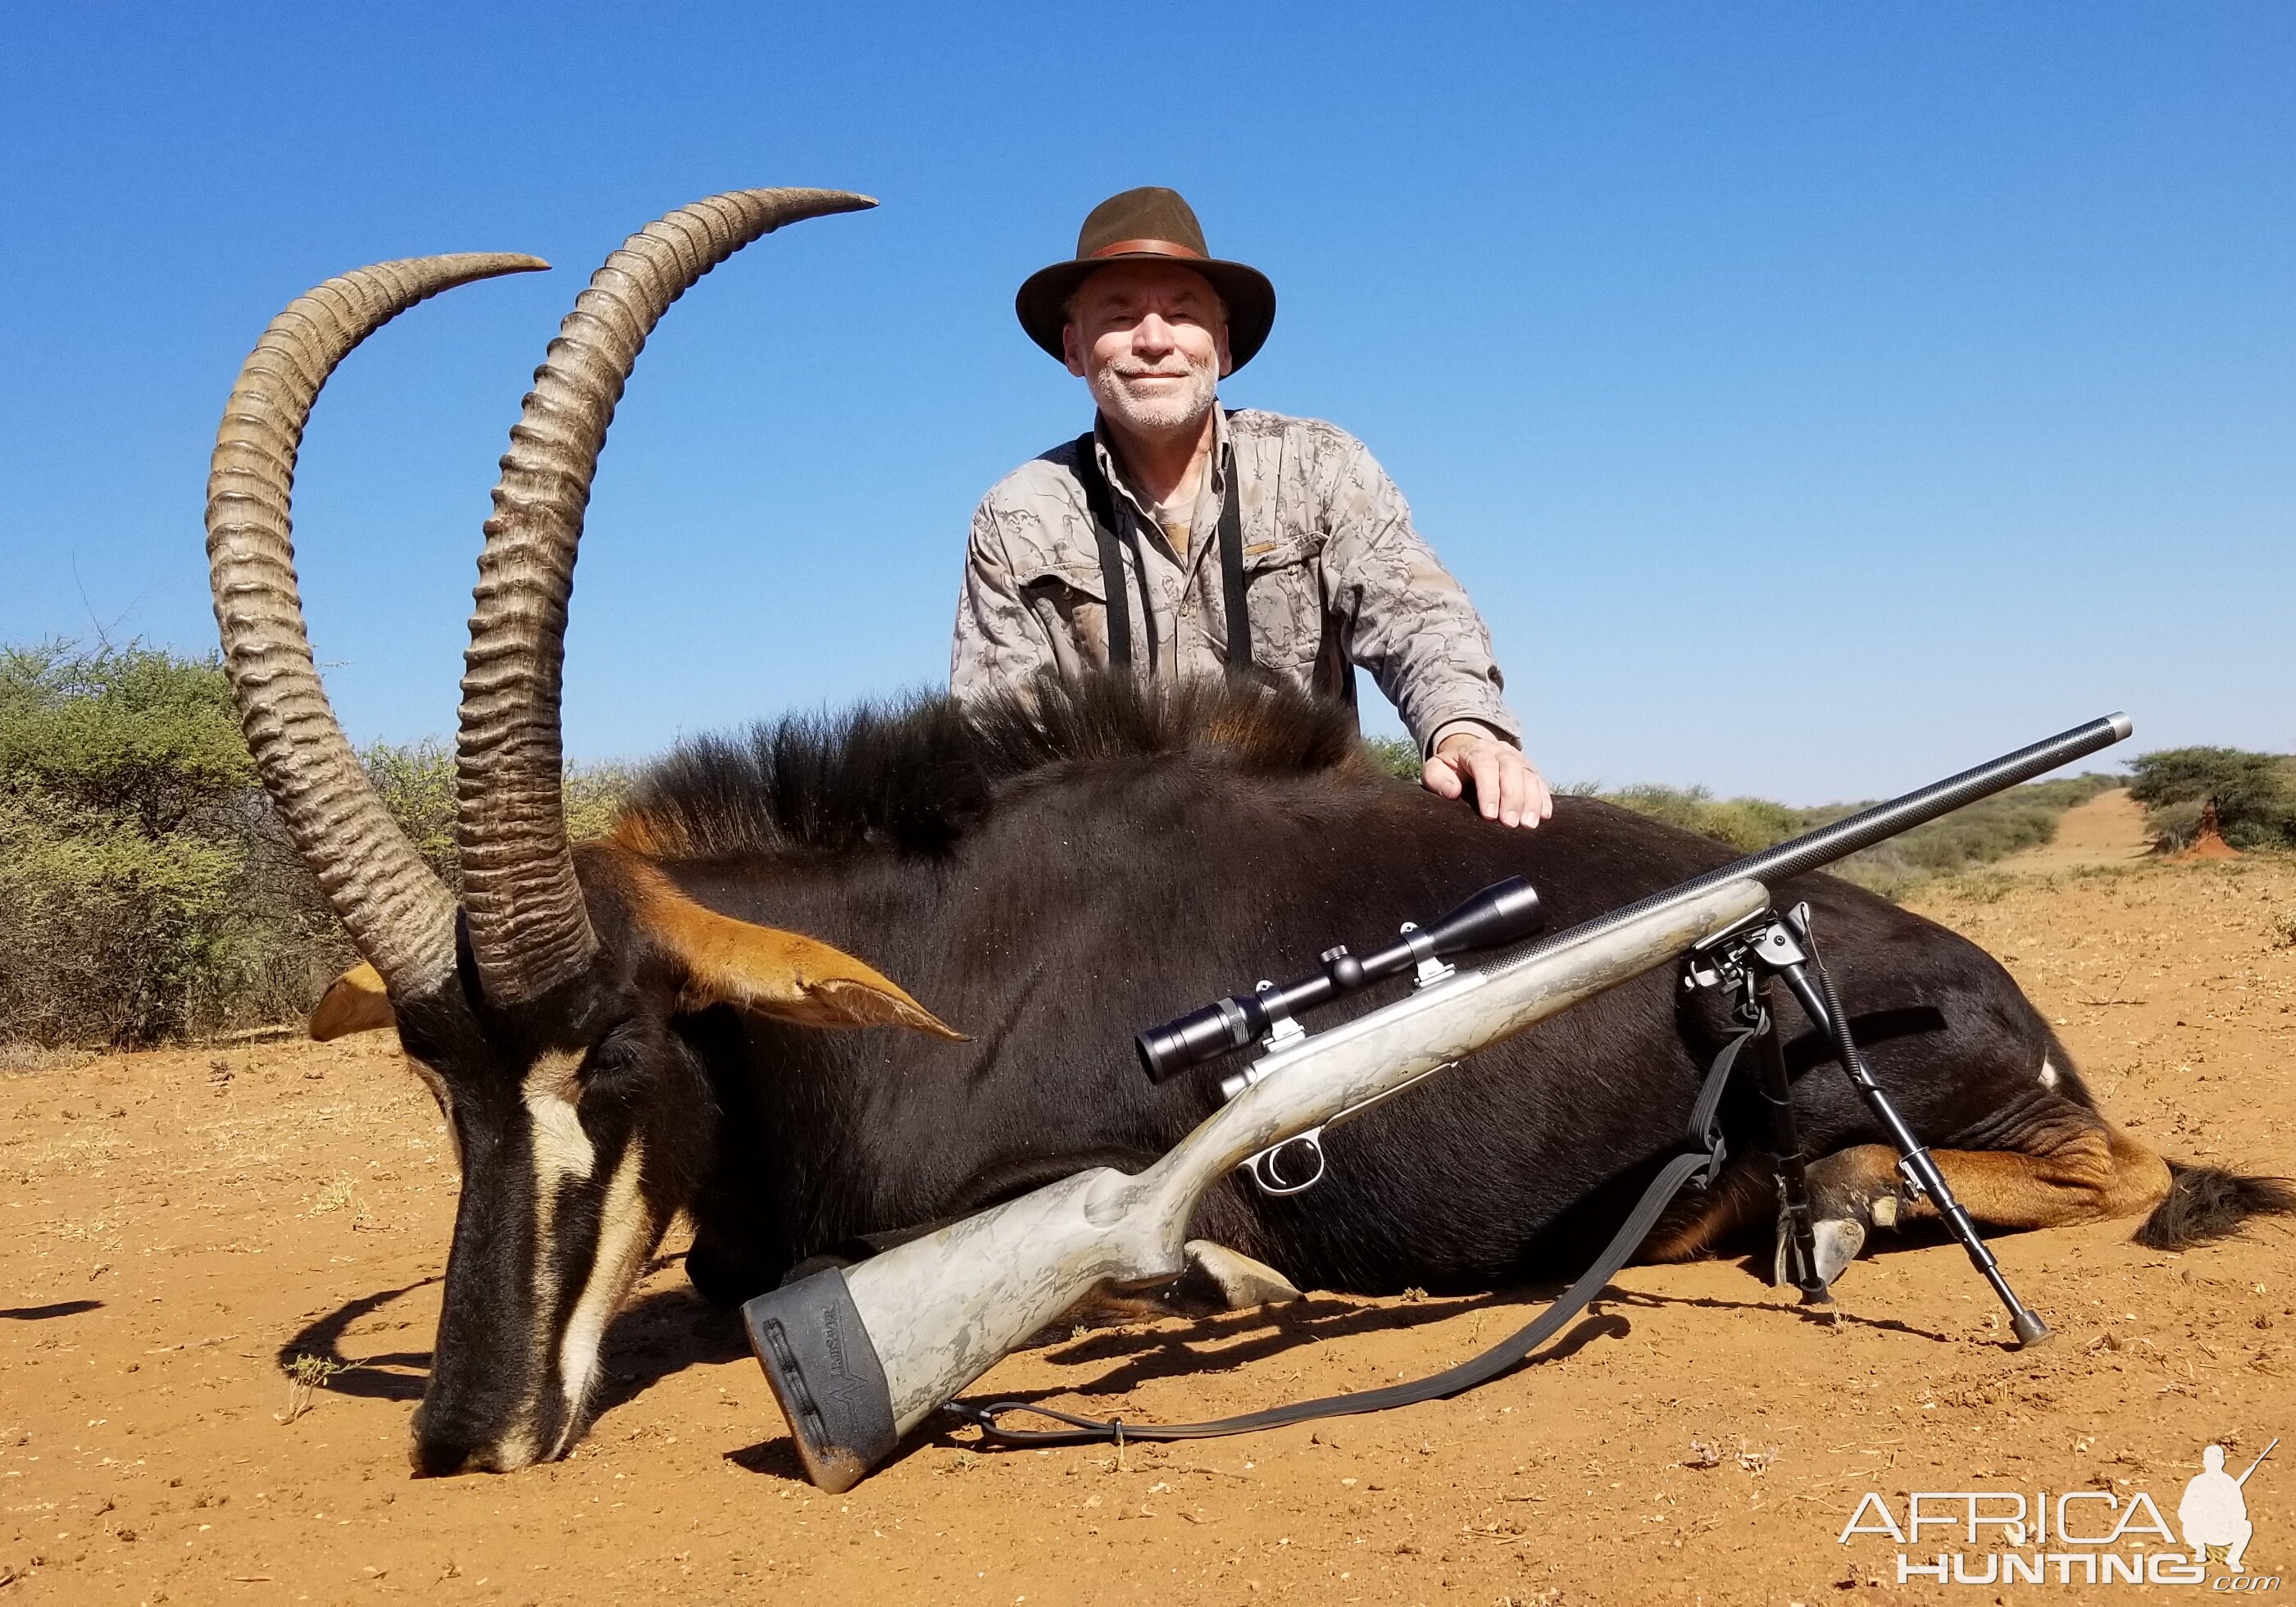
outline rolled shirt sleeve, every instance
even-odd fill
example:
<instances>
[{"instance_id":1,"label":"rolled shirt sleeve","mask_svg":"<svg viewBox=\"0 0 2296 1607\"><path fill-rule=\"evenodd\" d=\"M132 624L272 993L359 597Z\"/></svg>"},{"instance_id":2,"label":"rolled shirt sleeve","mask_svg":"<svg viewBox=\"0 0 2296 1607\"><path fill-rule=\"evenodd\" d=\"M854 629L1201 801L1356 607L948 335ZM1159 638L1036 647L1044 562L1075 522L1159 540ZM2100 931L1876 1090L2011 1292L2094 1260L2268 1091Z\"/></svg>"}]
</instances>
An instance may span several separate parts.
<instances>
[{"instance_id":1,"label":"rolled shirt sleeve","mask_svg":"<svg viewBox=\"0 0 2296 1607\"><path fill-rule=\"evenodd\" d=\"M1324 561L1332 596L1354 621L1349 657L1371 673L1425 755L1454 731L1480 726L1519 749L1521 727L1504 698L1504 676L1496 660L1487 627L1460 583L1447 571L1414 527L1403 496L1360 442L1344 436L1346 458L1332 491Z\"/></svg>"}]
</instances>

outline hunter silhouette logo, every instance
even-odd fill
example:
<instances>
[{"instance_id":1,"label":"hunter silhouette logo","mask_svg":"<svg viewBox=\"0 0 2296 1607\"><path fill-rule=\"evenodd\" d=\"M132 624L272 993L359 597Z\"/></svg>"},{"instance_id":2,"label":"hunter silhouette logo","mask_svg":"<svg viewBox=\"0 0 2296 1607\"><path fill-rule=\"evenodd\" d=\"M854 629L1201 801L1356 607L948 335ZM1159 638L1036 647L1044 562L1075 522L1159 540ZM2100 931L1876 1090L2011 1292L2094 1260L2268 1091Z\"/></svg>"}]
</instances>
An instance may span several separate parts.
<instances>
[{"instance_id":1,"label":"hunter silhouette logo","mask_svg":"<svg viewBox=\"0 0 2296 1607\"><path fill-rule=\"evenodd\" d=\"M2177 1509L2178 1522L2194 1562L2204 1564L2212 1558L2222 1561L2232 1574L2246 1572L2243 1558L2254 1529L2247 1514L2243 1486L2280 1442L2276 1437L2237 1479L2226 1474L2224 1447L2210 1443L2202 1453L2203 1470L2188 1482Z\"/></svg>"},{"instance_id":2,"label":"hunter silhouette logo","mask_svg":"<svg viewBox=\"0 0 2296 1607\"><path fill-rule=\"evenodd\" d=\"M2010 1490L1915 1491L1904 1495L1902 1515L1877 1491L1865 1494L1836 1539L1846 1546L1860 1535L1885 1536L1901 1547L1895 1558L1897 1584L1920 1579L1958 1585L2026 1584L2202 1586L2218 1594L2263 1594L2281 1589L2280 1576L2250 1573L2243 1561L2254 1533L2245 1486L2281 1442L2276 1437L2237 1477L2225 1471L2225 1446L2211 1443L2202 1449L2202 1471L2186 1482L2171 1525L2151 1491L2087 1488L2056 1492ZM1957 1549L1923 1553L1916 1548L1940 1539L1962 1542Z\"/></svg>"}]
</instances>

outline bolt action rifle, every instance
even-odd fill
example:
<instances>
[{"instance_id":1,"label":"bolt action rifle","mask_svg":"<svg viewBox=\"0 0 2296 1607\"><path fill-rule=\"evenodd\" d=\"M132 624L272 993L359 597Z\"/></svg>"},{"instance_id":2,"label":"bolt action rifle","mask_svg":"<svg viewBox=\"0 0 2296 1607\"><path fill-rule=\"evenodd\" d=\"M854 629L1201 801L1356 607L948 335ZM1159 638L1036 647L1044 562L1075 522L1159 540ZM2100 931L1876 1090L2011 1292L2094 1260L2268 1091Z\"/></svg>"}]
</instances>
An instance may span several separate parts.
<instances>
[{"instance_id":1,"label":"bolt action rifle","mask_svg":"<svg viewBox=\"0 0 2296 1607\"><path fill-rule=\"evenodd\" d=\"M1131 1426L1029 1408L1074 1425L1070 1431L1015 1432L996 1423L1014 1405L951 1409L1005 1439L1046 1445L1102 1438L1196 1438L1454 1394L1511 1366L1582 1308L1636 1250L1665 1205L1694 1174L1716 1177L1723 1157L1714 1117L1737 1049L1761 1037L1784 1201L1781 1268L1809 1300L1824 1300L1782 1064L1763 1004L1773 980L1792 993L1898 1150L1906 1183L1930 1198L2005 1308L2021 1344L2046 1339L2047 1328L2021 1304L1929 1155L1875 1084L1852 1038L1838 992L1816 958L1804 909L1775 913L1770 888L2128 737L2131 722L2115 713L1735 862L1558 934L1537 939L1538 898L1520 878L1488 889L1446 917L1366 957L1332 949L1308 980L1221 1001L1138 1037L1144 1068L1158 1081L1258 1038L1266 1053L1222 1086L1228 1100L1163 1157L1136 1175L1095 1168L942 1227L851 1267L819 1272L747 1302L742 1317L811 1480L832 1493L850 1488L917 1426L993 1365L1096 1290L1155 1288L1183 1272L1186 1229L1204 1193L1240 1166L1268 1193L1296 1193L1322 1177L1322 1130L1570 1006L1672 961L1685 960L1685 984L1739 988L1751 1021L1710 1072L1692 1117L1692 1149L1664 1167L1596 1263L1528 1328L1475 1360L1425 1381L1286 1406L1213 1424ZM1318 1034L1301 1029L1295 1014L1410 966L1418 984L1410 995ZM1454 968L1450 957L1498 947L1474 968Z\"/></svg>"}]
</instances>

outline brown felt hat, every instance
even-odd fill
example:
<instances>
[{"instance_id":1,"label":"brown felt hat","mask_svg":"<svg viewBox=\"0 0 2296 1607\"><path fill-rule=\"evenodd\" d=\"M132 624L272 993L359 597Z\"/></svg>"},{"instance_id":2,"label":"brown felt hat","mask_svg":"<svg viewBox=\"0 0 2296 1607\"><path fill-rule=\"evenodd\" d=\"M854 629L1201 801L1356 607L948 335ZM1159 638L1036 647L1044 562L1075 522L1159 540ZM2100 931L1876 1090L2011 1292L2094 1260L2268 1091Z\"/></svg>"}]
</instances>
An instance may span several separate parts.
<instances>
[{"instance_id":1,"label":"brown felt hat","mask_svg":"<svg viewBox=\"0 0 2296 1607\"><path fill-rule=\"evenodd\" d=\"M1098 204L1084 221L1074 258L1046 266L1026 280L1016 296L1016 315L1032 340L1057 359L1064 359L1062 339L1068 299L1091 273L1118 261L1162 259L1186 266L1210 282L1226 306L1233 369L1241 369L1264 344L1275 320L1275 293L1267 277L1248 265L1210 258L1198 218L1184 198L1169 188L1149 186L1126 191Z\"/></svg>"}]
</instances>

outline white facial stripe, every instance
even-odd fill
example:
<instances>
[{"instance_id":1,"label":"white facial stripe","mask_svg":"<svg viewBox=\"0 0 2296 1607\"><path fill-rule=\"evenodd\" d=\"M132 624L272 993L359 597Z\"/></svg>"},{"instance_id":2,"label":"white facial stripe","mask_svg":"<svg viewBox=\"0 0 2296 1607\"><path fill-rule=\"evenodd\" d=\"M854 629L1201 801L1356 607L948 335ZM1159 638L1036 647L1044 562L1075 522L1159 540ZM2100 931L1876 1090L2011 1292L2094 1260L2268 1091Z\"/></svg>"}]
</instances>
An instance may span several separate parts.
<instances>
[{"instance_id":1,"label":"white facial stripe","mask_svg":"<svg viewBox=\"0 0 2296 1607\"><path fill-rule=\"evenodd\" d=\"M523 1098L533 1122L532 1144L539 1202L545 1216L549 1213L555 1184L567 1177L588 1179L595 1167L595 1153L569 1094L582 1058L578 1053L551 1052L541 1057L525 1078Z\"/></svg>"},{"instance_id":2,"label":"white facial stripe","mask_svg":"<svg viewBox=\"0 0 2296 1607\"><path fill-rule=\"evenodd\" d=\"M633 1139L611 1179L601 1213L596 1256L561 1345L561 1375L568 1411L565 1434L574 1433L595 1374L603 1330L654 1241L653 1224L642 1195L643 1148Z\"/></svg>"},{"instance_id":3,"label":"white facial stripe","mask_svg":"<svg viewBox=\"0 0 2296 1607\"><path fill-rule=\"evenodd\" d=\"M595 1150L580 1125L578 1110L570 1095L583 1056L577 1053L553 1051L540 1057L525 1078L521 1095L530 1116L535 1195L533 1344L537 1357L549 1354L560 1291L556 1232L560 1184L570 1178L587 1181L595 1168Z\"/></svg>"}]
</instances>

